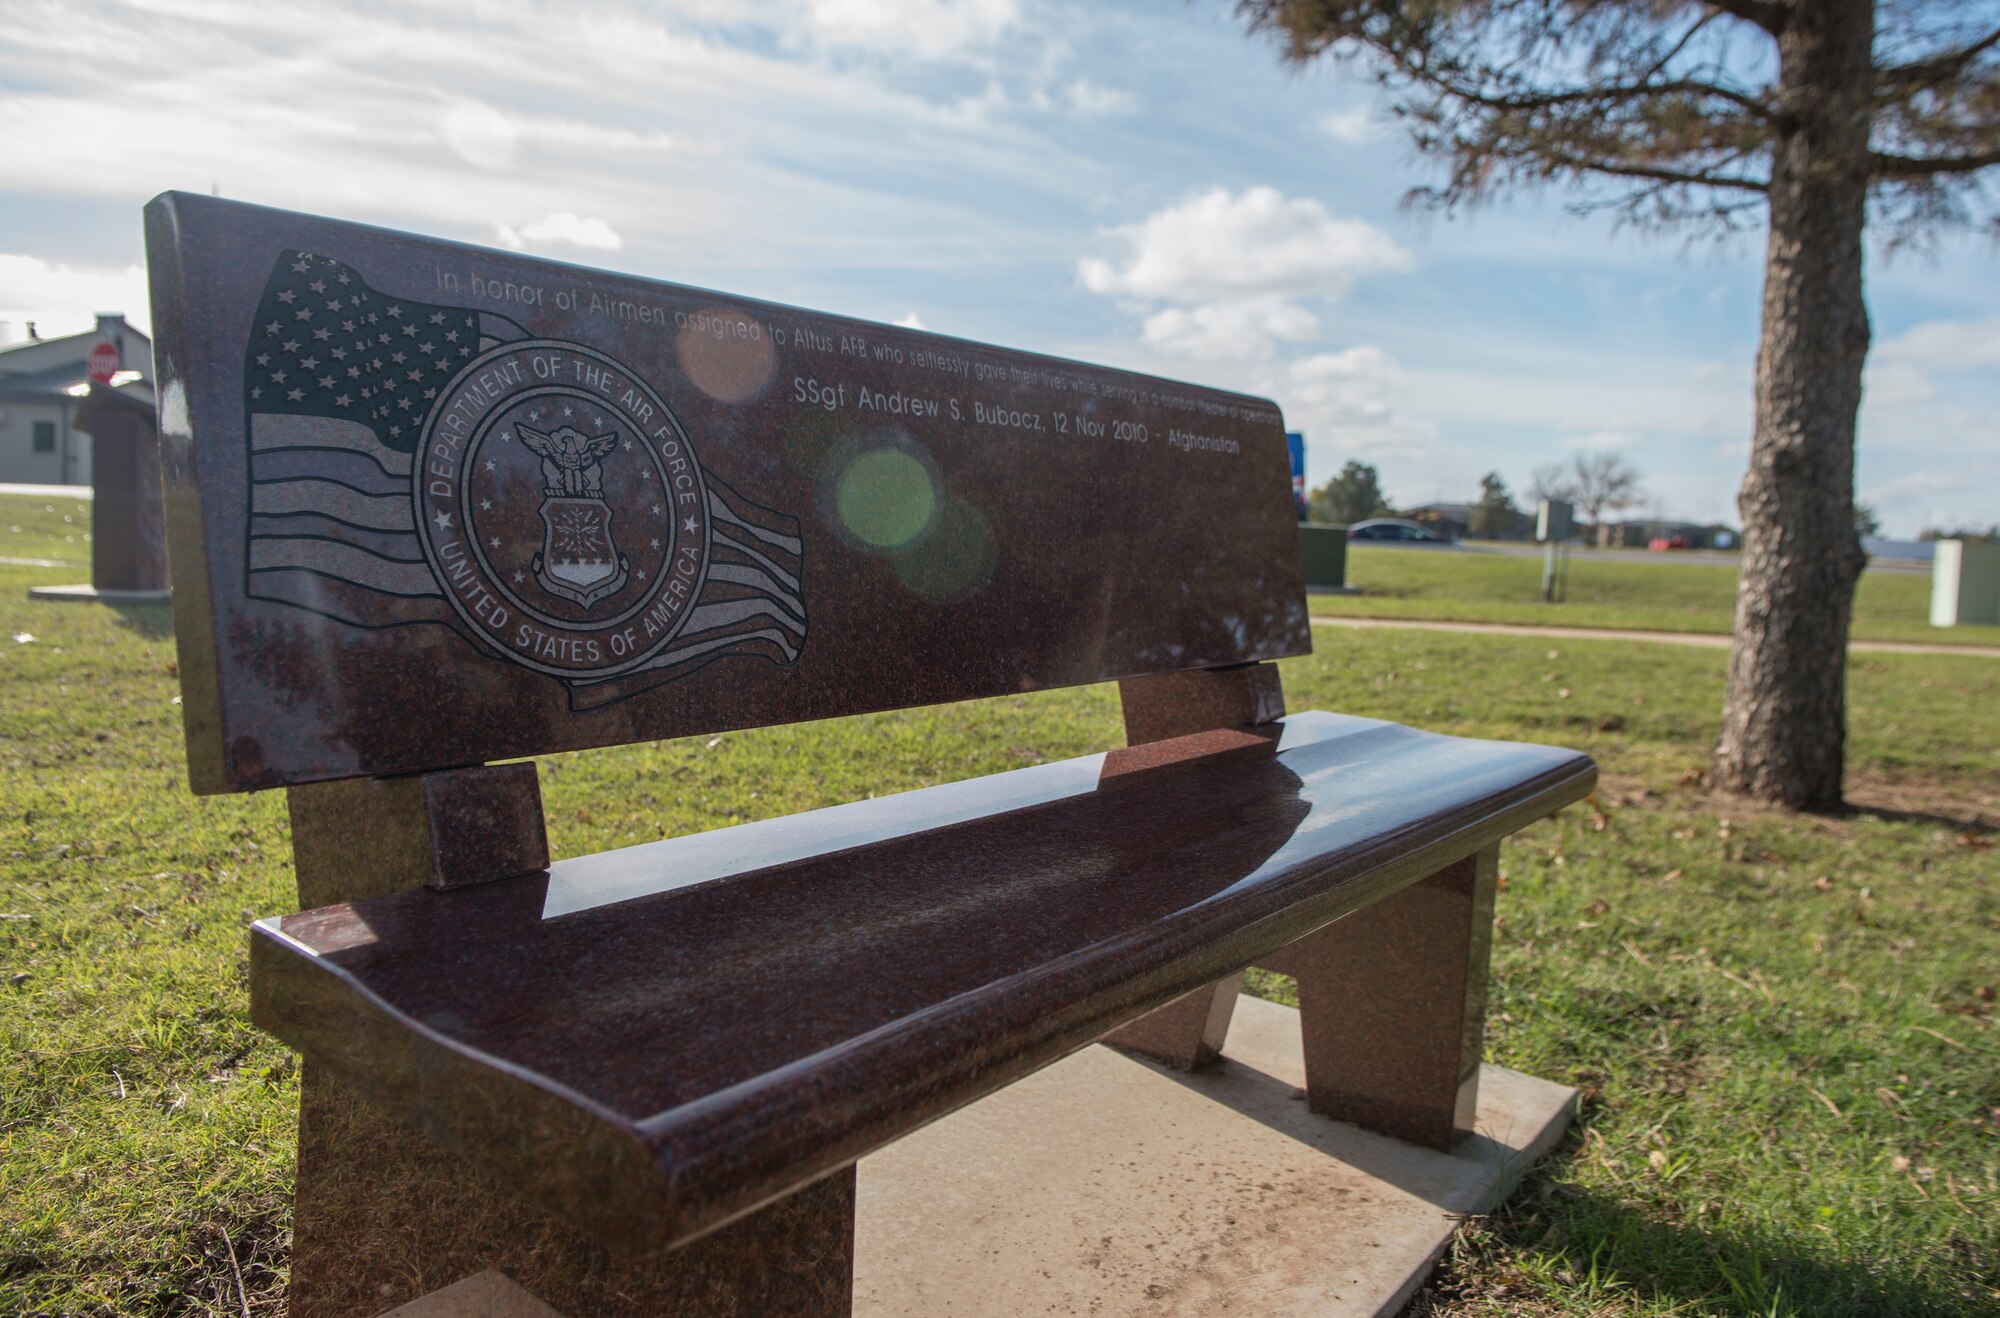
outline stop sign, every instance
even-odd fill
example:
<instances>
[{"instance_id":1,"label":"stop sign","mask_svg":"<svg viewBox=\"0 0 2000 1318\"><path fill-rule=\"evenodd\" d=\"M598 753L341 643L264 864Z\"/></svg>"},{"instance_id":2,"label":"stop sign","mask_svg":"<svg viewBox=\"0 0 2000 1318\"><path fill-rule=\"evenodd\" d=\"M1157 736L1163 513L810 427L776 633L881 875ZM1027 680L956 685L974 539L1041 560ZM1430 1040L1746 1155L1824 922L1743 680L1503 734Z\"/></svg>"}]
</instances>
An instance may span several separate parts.
<instances>
[{"instance_id":1,"label":"stop sign","mask_svg":"<svg viewBox=\"0 0 2000 1318\"><path fill-rule=\"evenodd\" d=\"M108 341L99 341L90 350L87 356L87 371L89 379L100 384L108 385L120 366L120 355L118 349Z\"/></svg>"}]
</instances>

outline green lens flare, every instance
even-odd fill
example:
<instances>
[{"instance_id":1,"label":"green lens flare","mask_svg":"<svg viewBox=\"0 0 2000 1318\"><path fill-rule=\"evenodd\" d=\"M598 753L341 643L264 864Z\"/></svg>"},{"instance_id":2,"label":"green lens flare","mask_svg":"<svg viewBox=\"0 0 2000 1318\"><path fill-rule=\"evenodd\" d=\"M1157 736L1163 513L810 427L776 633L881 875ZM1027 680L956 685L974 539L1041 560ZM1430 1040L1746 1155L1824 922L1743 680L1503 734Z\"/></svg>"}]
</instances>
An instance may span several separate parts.
<instances>
[{"instance_id":1,"label":"green lens flare","mask_svg":"<svg viewBox=\"0 0 2000 1318\"><path fill-rule=\"evenodd\" d=\"M843 473L836 488L835 501L840 518L849 531L864 542L886 549L907 544L925 531L933 516L938 498L928 471L917 459L899 450L881 447L856 457Z\"/></svg>"}]
</instances>

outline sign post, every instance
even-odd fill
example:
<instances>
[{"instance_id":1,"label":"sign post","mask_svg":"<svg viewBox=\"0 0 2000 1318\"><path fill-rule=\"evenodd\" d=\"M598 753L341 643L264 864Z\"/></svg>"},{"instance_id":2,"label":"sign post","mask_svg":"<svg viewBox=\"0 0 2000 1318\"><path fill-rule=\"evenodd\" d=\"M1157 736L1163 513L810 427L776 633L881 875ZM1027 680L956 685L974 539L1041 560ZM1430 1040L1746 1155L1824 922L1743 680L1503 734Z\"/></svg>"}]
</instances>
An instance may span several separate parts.
<instances>
[{"instance_id":1,"label":"sign post","mask_svg":"<svg viewBox=\"0 0 2000 1318\"><path fill-rule=\"evenodd\" d=\"M1546 546L1542 584L1543 602L1557 602L1566 592L1566 573L1561 571L1566 559L1561 547L1572 532L1574 517L1573 505L1567 501L1541 499L1537 511L1536 538Z\"/></svg>"}]
</instances>

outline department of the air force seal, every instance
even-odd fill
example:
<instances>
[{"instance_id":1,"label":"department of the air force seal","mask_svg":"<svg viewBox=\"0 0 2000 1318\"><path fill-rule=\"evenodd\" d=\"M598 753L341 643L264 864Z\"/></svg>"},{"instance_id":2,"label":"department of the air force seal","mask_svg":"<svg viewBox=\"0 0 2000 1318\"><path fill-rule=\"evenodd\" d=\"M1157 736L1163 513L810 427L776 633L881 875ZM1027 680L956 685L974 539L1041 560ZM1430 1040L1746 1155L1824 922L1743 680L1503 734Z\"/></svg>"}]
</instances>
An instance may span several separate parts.
<instances>
[{"instance_id":1,"label":"department of the air force seal","mask_svg":"<svg viewBox=\"0 0 2000 1318\"><path fill-rule=\"evenodd\" d=\"M531 339L502 344L466 365L435 400L421 434L412 468L418 536L444 594L467 629L506 658L572 682L601 680L653 664L685 628L710 572L711 505L706 481L680 424L656 392L617 361L581 344Z\"/></svg>"}]
</instances>

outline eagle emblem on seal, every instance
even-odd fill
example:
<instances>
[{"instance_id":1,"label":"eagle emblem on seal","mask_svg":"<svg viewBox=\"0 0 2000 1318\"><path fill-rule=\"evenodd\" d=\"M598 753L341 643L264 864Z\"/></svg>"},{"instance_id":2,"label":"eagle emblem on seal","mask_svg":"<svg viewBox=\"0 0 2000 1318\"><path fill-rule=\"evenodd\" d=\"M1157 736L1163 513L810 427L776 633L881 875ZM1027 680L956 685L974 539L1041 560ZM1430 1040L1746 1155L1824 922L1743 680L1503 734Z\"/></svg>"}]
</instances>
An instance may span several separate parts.
<instances>
[{"instance_id":1,"label":"eagle emblem on seal","mask_svg":"<svg viewBox=\"0 0 2000 1318\"><path fill-rule=\"evenodd\" d=\"M545 432L517 424L514 429L530 452L540 458L545 491L540 513L545 529L543 549L532 560L532 571L544 589L586 607L624 587L630 566L611 540L612 509L603 499L602 462L617 444L617 431L592 436L567 425Z\"/></svg>"}]
</instances>

